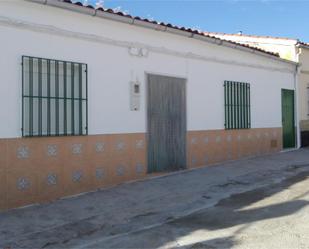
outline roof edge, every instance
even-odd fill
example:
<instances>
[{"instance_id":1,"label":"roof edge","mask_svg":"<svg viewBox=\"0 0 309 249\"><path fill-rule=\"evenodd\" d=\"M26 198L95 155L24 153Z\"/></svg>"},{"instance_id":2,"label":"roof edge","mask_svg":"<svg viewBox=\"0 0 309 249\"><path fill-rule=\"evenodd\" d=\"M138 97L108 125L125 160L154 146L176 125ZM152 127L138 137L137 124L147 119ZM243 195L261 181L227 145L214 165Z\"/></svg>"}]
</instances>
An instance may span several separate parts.
<instances>
[{"instance_id":1,"label":"roof edge","mask_svg":"<svg viewBox=\"0 0 309 249\"><path fill-rule=\"evenodd\" d=\"M256 35L246 34L240 33L242 34L233 33L215 32L211 32L205 31L204 34L212 35L225 36L245 37L253 38L270 39L279 40L292 41L299 42L299 40L295 38L281 37L274 36L260 35Z\"/></svg>"},{"instance_id":2,"label":"roof edge","mask_svg":"<svg viewBox=\"0 0 309 249\"><path fill-rule=\"evenodd\" d=\"M298 47L302 47L307 48L309 49L309 43L300 42L300 40L297 44Z\"/></svg>"},{"instance_id":3,"label":"roof edge","mask_svg":"<svg viewBox=\"0 0 309 249\"><path fill-rule=\"evenodd\" d=\"M151 21L147 19L143 19L139 17L134 17L121 12L116 12L111 9L95 8L90 5L85 6L79 2L75 2L75 3L71 0L24 0L26 1L46 5L60 8L65 9L83 14L129 24L155 30L183 36L196 39L201 41L205 41L212 44L220 45L259 55L265 57L285 63L294 65L295 67L298 63L278 57L280 56L276 53L270 52L243 44L218 38L210 35L207 35L203 32L197 30L193 30L189 28L175 26L171 24L160 23L156 21Z\"/></svg>"}]
</instances>

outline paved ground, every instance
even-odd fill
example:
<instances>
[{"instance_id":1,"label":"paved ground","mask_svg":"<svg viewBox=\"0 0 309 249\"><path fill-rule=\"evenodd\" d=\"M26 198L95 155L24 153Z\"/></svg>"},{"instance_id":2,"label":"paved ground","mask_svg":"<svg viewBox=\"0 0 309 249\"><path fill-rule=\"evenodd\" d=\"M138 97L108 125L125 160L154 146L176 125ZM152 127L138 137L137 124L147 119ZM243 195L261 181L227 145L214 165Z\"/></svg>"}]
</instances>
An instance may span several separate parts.
<instances>
[{"instance_id":1,"label":"paved ground","mask_svg":"<svg viewBox=\"0 0 309 249\"><path fill-rule=\"evenodd\" d=\"M52 204L29 207L0 214L0 247L23 248L141 248L244 248L309 248L309 150L302 150L257 158L232 162L145 181L121 185L115 188L88 194L74 198L58 201Z\"/></svg>"}]
</instances>

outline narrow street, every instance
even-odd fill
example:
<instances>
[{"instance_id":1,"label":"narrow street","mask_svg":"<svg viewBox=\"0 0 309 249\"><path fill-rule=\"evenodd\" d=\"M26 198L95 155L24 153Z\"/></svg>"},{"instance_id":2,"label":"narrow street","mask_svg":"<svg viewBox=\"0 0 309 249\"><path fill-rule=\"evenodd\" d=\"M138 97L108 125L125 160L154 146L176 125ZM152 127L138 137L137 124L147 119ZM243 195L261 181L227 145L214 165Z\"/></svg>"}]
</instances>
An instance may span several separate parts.
<instances>
[{"instance_id":1,"label":"narrow street","mask_svg":"<svg viewBox=\"0 0 309 249\"><path fill-rule=\"evenodd\" d=\"M304 149L274 155L225 163L190 171L185 171L144 181L120 185L114 188L98 191L48 204L9 211L0 214L0 247L23 248L309 248L309 191L309 150Z\"/></svg>"}]
</instances>

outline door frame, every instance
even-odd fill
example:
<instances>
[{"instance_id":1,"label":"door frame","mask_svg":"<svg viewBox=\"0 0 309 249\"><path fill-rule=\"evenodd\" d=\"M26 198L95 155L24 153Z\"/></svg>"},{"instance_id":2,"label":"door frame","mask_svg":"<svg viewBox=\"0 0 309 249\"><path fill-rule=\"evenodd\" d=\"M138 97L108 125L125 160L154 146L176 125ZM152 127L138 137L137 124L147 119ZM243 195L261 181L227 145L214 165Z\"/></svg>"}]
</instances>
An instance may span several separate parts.
<instances>
[{"instance_id":1,"label":"door frame","mask_svg":"<svg viewBox=\"0 0 309 249\"><path fill-rule=\"evenodd\" d=\"M296 111L295 109L296 103L295 92L297 92L293 89L288 89L282 88L281 91L281 113L282 131L282 146L283 150L289 149L293 149L297 147L297 135L296 131L297 129L295 121L295 115ZM293 113L293 132L294 142L294 146L290 147L284 147L284 137L283 128L284 130L283 123L283 93L285 92L292 92L293 94L293 109L292 107Z\"/></svg>"},{"instance_id":2,"label":"door frame","mask_svg":"<svg viewBox=\"0 0 309 249\"><path fill-rule=\"evenodd\" d=\"M185 115L186 113L185 121L186 119L185 128L186 126L185 131L186 132L185 137L186 137L185 142L185 160L186 168L188 168L187 161L187 157L188 151L187 144L188 124L188 104L187 106L188 100L187 102L188 94L187 96L188 90L188 85L187 87L188 80L185 76L181 76L173 74L164 73L158 72L145 71L144 75L145 89L145 116L146 134L145 138L147 146L146 156L147 168L147 173L149 174L148 156L149 142L149 133L148 112L148 98L149 84L148 77L149 75L162 76L176 78L184 80L185 88Z\"/></svg>"}]
</instances>

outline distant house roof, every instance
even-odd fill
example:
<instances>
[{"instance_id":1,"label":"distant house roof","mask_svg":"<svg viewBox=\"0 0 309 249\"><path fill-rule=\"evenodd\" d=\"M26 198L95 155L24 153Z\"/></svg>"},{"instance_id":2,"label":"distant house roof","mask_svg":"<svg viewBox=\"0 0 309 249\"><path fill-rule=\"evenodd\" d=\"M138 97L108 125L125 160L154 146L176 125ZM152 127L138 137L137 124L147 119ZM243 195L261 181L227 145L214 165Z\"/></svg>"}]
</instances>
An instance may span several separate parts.
<instances>
[{"instance_id":1,"label":"distant house roof","mask_svg":"<svg viewBox=\"0 0 309 249\"><path fill-rule=\"evenodd\" d=\"M239 37L245 37L254 38L271 39L287 41L294 41L296 46L301 46L308 47L309 49L309 43L303 42L298 39L292 38L282 37L270 36L266 36L252 35L240 33L234 33L228 34L230 33L211 32L204 32L205 35L208 35L218 37L230 36ZM225 40L227 40L226 38Z\"/></svg>"},{"instance_id":2,"label":"distant house roof","mask_svg":"<svg viewBox=\"0 0 309 249\"><path fill-rule=\"evenodd\" d=\"M233 41L227 41L201 31L189 28L176 26L169 23L165 23L147 19L136 16L129 15L120 11L115 11L112 9L108 9L101 7L97 8L91 5L84 5L80 2L78 2L71 0L26 0L32 2L59 7L66 9L75 10L75 11L88 13L93 15L106 18L128 23L135 24L146 27L161 31L168 31L171 33L193 37L201 40L205 40L216 44L239 49L249 52L267 56L281 61L290 62L280 58L278 53L271 52L258 48L243 44Z\"/></svg>"},{"instance_id":3,"label":"distant house roof","mask_svg":"<svg viewBox=\"0 0 309 249\"><path fill-rule=\"evenodd\" d=\"M309 48L309 43L305 43L305 42L298 41L298 44L297 45L301 47L304 47Z\"/></svg>"},{"instance_id":4,"label":"distant house roof","mask_svg":"<svg viewBox=\"0 0 309 249\"><path fill-rule=\"evenodd\" d=\"M239 33L232 33L214 32L204 32L205 35L220 36L227 36L244 37L259 38L272 39L283 40L298 41L298 39L293 38L281 37L271 36L255 35Z\"/></svg>"}]
</instances>

